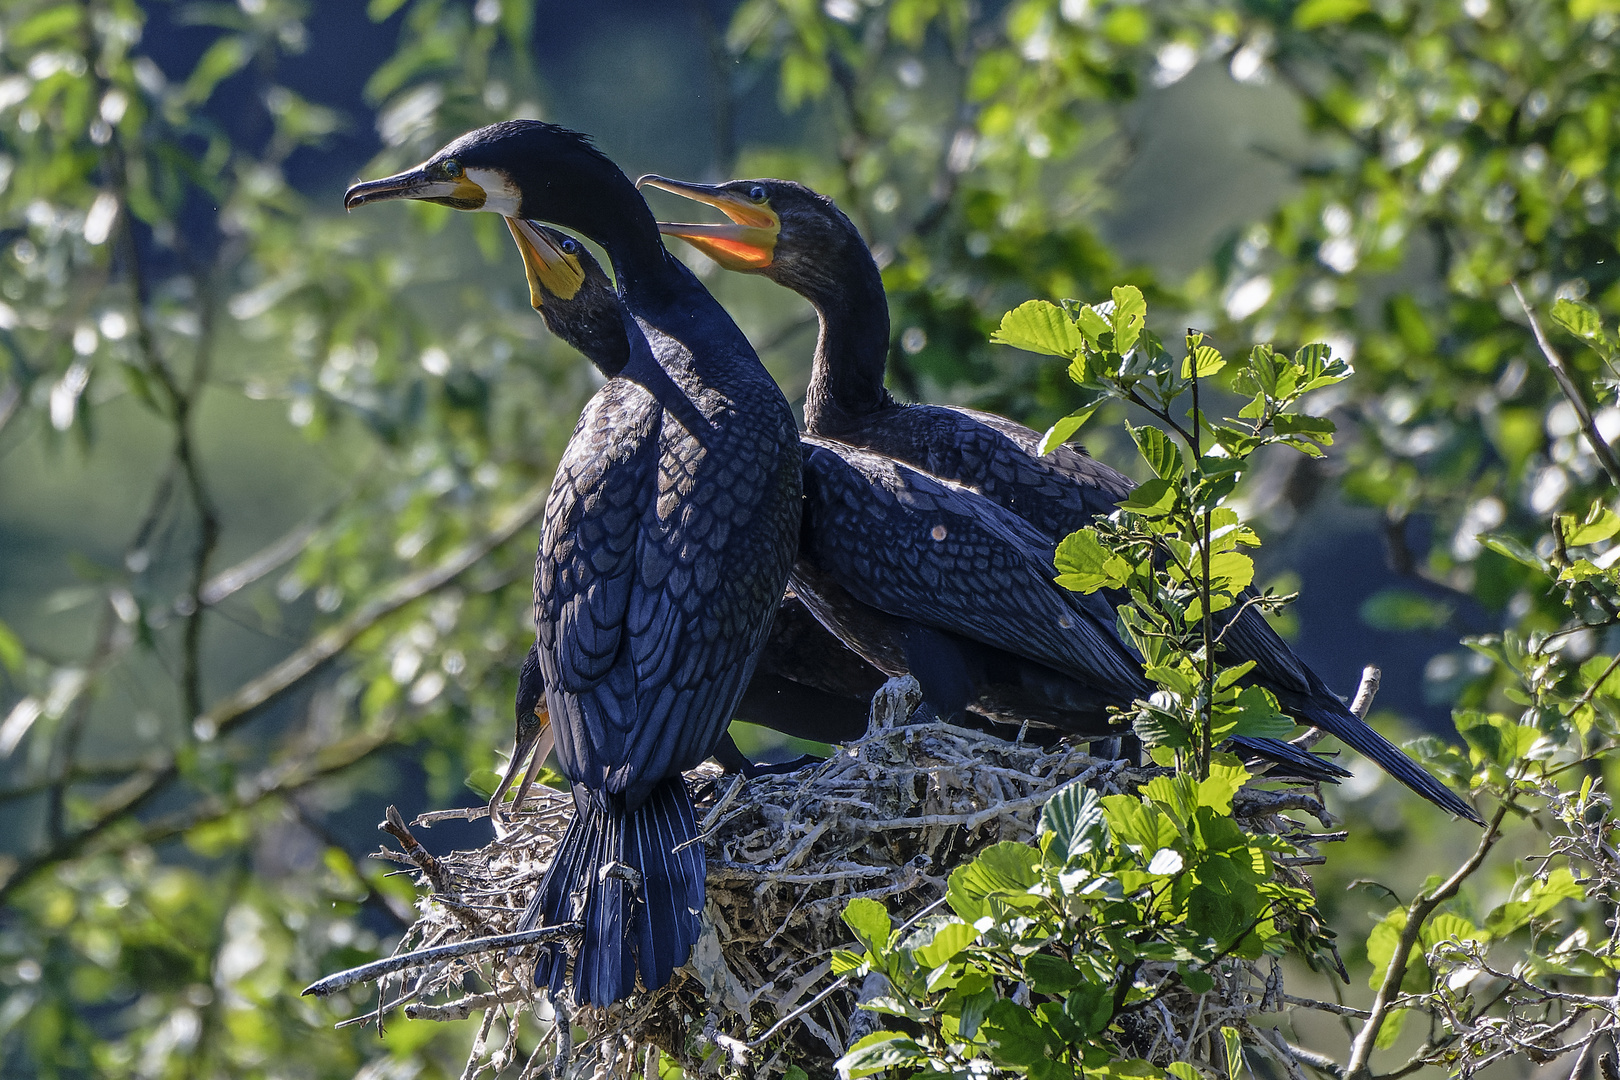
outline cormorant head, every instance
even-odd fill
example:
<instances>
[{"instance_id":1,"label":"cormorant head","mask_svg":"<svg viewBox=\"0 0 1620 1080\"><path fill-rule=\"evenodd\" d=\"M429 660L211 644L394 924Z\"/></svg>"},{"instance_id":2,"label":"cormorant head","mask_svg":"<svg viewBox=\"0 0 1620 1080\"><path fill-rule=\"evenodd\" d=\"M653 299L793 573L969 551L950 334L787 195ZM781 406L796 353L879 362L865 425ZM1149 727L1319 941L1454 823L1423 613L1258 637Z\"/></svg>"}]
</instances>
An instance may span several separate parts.
<instances>
[{"instance_id":1,"label":"cormorant head","mask_svg":"<svg viewBox=\"0 0 1620 1080\"><path fill-rule=\"evenodd\" d=\"M599 263L583 244L566 234L533 221L507 217L505 221L521 253L529 283L532 307L543 316L551 332L578 350L610 378L620 372L628 362L630 348L617 292Z\"/></svg>"},{"instance_id":2,"label":"cormorant head","mask_svg":"<svg viewBox=\"0 0 1620 1080\"><path fill-rule=\"evenodd\" d=\"M544 695L545 687L539 664L537 645L532 645L521 667L515 704L516 718L515 739L512 758L487 807L491 820L497 822L502 798L522 769L526 760L531 762L529 769L523 772L522 781L512 803L514 810L520 808L550 750L550 723Z\"/></svg>"},{"instance_id":3,"label":"cormorant head","mask_svg":"<svg viewBox=\"0 0 1620 1080\"><path fill-rule=\"evenodd\" d=\"M650 175L637 180L637 186L659 188L717 208L731 220L727 224L659 223L660 232L686 240L727 269L760 274L800 293L815 294L826 287L830 273L837 274L852 243L866 254L865 244L853 223L826 197L797 182L775 179L738 180L716 185L693 184Z\"/></svg>"},{"instance_id":4,"label":"cormorant head","mask_svg":"<svg viewBox=\"0 0 1620 1080\"><path fill-rule=\"evenodd\" d=\"M411 198L470 211L486 210L514 218L554 222L590 234L605 222L604 212L624 211L612 198L614 181L629 187L618 168L581 133L539 120L513 120L485 127L461 136L414 168L382 179L358 183L347 190L343 204L348 210L377 201Z\"/></svg>"}]
</instances>

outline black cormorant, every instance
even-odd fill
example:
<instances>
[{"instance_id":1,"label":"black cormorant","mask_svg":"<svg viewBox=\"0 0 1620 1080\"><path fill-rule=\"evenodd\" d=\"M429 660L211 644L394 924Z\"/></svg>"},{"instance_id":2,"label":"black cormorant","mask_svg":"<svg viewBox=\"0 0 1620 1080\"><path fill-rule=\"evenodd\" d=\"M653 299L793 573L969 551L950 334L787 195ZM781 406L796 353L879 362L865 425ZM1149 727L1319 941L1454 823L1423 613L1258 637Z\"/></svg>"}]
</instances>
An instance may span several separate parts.
<instances>
[{"instance_id":1,"label":"black cormorant","mask_svg":"<svg viewBox=\"0 0 1620 1080\"><path fill-rule=\"evenodd\" d=\"M879 270L857 228L829 199L793 181L761 179L702 186L649 175L638 181L716 207L731 220L725 224L661 224L662 231L688 241L728 269L764 275L807 298L819 314L820 332L804 412L807 431L869 449L972 488L1031 523L1053 543L1111 510L1132 486L1129 480L1076 448L1063 446L1044 456L1039 453L1040 433L992 414L959 407L899 404L886 390L883 379L889 347L889 313ZM1254 675L1294 716L1339 738L1425 798L1449 812L1483 824L1475 810L1350 711L1293 652L1259 613L1244 605L1224 636L1229 659L1257 661Z\"/></svg>"},{"instance_id":2,"label":"black cormorant","mask_svg":"<svg viewBox=\"0 0 1620 1080\"><path fill-rule=\"evenodd\" d=\"M704 900L704 858L682 773L711 755L741 697L768 632L797 548L802 472L794 415L741 332L690 271L663 248L653 217L629 180L581 134L541 121L510 121L465 134L410 171L350 188L345 206L405 197L562 225L603 245L615 269L629 349L627 363L587 404L559 464L545 510L535 588L538 659L560 767L573 784L576 814L523 924L580 922L584 927L572 967L576 1000L601 1005L666 984L696 942ZM542 949L535 978L560 993L567 965L560 947Z\"/></svg>"},{"instance_id":3,"label":"black cormorant","mask_svg":"<svg viewBox=\"0 0 1620 1080\"><path fill-rule=\"evenodd\" d=\"M795 738L828 743L850 742L865 733L871 699L886 678L819 624L790 588L777 612L769 638L733 719L768 727ZM573 237L534 221L506 218L506 223L522 257L532 304L554 335L577 348L607 378L617 375L629 360L630 348L614 286L595 258ZM488 806L493 821L501 801L532 753L530 767L523 775L512 805L520 806L552 745L544 708L544 687L536 646L532 646L521 667L515 705L516 726L513 754ZM716 748L716 758L729 768L753 775L807 763L809 758L762 768L746 760L727 735Z\"/></svg>"},{"instance_id":4,"label":"black cormorant","mask_svg":"<svg viewBox=\"0 0 1620 1080\"><path fill-rule=\"evenodd\" d=\"M1009 734L1028 721L1089 738L1117 733L1107 706L1124 705L1151 692L1136 657L1118 639L1113 612L1100 597L1085 597L1055 586L1050 577L1050 542L1021 518L970 489L934 478L889 457L808 435L804 441L805 505L799 557L793 572L794 589L819 619L883 673L916 675L930 709L945 719L982 726L977 717L1010 725ZM620 352L620 344L581 332L581 327L606 326L620 302L591 255L559 233L537 235L524 254L532 285L538 277L534 262L567 257L566 298L544 292L535 297L553 330L599 364ZM1346 774L1341 768L1277 740L1238 739L1239 751L1279 764L1292 774L1327 781ZM520 691L519 725L528 724Z\"/></svg>"}]
</instances>

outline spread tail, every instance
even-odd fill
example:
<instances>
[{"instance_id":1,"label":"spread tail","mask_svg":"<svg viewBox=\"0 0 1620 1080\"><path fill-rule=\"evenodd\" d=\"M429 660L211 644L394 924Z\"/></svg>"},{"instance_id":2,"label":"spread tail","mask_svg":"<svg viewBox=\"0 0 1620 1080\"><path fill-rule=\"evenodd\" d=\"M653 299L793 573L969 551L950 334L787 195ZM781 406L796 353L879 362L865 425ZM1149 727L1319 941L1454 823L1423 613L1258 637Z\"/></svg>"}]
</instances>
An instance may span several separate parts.
<instances>
[{"instance_id":1,"label":"spread tail","mask_svg":"<svg viewBox=\"0 0 1620 1080\"><path fill-rule=\"evenodd\" d=\"M696 820L683 781L677 776L661 781L644 804L630 812L595 794L574 818L545 877L520 922L520 928L580 921L584 926L572 964L575 1002L604 1006L630 995L640 983L648 991L661 988L687 959L697 938L704 897L705 863L701 844L684 845L697 836ZM553 997L561 993L569 965L561 942L542 946L535 970L535 984L548 986Z\"/></svg>"}]
</instances>

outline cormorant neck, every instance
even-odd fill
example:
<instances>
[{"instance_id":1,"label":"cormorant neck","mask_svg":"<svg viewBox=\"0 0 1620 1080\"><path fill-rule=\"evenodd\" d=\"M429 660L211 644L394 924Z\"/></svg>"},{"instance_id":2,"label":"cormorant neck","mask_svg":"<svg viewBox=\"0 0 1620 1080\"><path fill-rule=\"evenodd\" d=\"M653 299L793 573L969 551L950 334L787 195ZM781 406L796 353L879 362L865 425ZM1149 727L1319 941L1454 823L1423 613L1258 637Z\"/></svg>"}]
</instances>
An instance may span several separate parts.
<instances>
[{"instance_id":1,"label":"cormorant neck","mask_svg":"<svg viewBox=\"0 0 1620 1080\"><path fill-rule=\"evenodd\" d=\"M829 272L804 293L818 311L820 329L804 410L806 431L834 435L841 427L895 403L883 384L890 330L888 306L878 268L861 242L858 257L828 259L819 265Z\"/></svg>"},{"instance_id":2,"label":"cormorant neck","mask_svg":"<svg viewBox=\"0 0 1620 1080\"><path fill-rule=\"evenodd\" d=\"M557 221L559 225L576 229L601 245L610 258L620 294L633 304L656 303L666 298L669 291L685 285L689 275L681 273L684 268L665 248L654 216L631 181L615 168L611 175L602 175L593 196L574 221Z\"/></svg>"}]
</instances>

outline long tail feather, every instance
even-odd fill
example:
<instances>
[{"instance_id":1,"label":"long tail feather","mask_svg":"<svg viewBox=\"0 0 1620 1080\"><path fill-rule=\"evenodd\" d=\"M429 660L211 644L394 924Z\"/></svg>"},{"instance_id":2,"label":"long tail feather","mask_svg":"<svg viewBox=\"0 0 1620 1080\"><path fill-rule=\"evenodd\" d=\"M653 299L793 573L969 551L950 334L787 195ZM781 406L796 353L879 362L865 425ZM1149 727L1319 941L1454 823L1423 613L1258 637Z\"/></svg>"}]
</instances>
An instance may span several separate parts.
<instances>
[{"instance_id":1,"label":"long tail feather","mask_svg":"<svg viewBox=\"0 0 1620 1080\"><path fill-rule=\"evenodd\" d=\"M520 928L580 921L583 925L572 971L576 1002L605 1006L636 991L638 970L642 987L652 990L662 987L687 959L696 940L704 895L705 865L700 844L675 850L697 836L696 822L683 781L677 775L662 782L643 805L630 813L597 797L586 800L571 823L551 867L521 919ZM569 964L561 944L543 946L535 967L535 984L547 986L554 997L562 991Z\"/></svg>"},{"instance_id":2,"label":"long tail feather","mask_svg":"<svg viewBox=\"0 0 1620 1080\"><path fill-rule=\"evenodd\" d=\"M1255 759L1278 766L1271 775L1286 775L1304 779L1333 783L1351 775L1350 771L1326 758L1281 740L1266 738L1234 737L1230 741L1244 759Z\"/></svg>"},{"instance_id":3,"label":"long tail feather","mask_svg":"<svg viewBox=\"0 0 1620 1080\"><path fill-rule=\"evenodd\" d=\"M1289 701L1293 695L1279 694L1279 700L1297 719L1326 731L1354 750L1378 764L1384 771L1416 793L1443 810L1483 826L1484 821L1471 805L1432 776L1417 763L1353 713L1324 687L1303 700Z\"/></svg>"}]
</instances>

